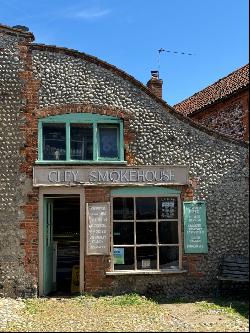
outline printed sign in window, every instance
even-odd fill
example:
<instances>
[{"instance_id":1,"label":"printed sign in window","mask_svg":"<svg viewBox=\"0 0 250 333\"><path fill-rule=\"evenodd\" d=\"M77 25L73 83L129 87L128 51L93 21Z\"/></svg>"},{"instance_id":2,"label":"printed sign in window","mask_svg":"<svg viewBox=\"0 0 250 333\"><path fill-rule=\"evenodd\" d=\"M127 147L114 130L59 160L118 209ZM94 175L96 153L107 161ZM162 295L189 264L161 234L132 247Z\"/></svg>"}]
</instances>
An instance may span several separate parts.
<instances>
[{"instance_id":1,"label":"printed sign in window","mask_svg":"<svg viewBox=\"0 0 250 333\"><path fill-rule=\"evenodd\" d=\"M114 248L113 251L114 260L114 264L125 264L124 257L124 248Z\"/></svg>"},{"instance_id":2,"label":"printed sign in window","mask_svg":"<svg viewBox=\"0 0 250 333\"><path fill-rule=\"evenodd\" d=\"M142 259L142 269L145 269L150 268L151 264L150 266L150 259Z\"/></svg>"}]
</instances>

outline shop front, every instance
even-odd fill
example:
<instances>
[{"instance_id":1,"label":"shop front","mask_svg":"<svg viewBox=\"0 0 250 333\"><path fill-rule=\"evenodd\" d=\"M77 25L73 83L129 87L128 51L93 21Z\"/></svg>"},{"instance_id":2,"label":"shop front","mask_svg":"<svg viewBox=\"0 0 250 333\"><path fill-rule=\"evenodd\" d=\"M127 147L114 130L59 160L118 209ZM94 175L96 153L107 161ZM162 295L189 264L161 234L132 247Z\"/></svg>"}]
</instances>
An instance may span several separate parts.
<instances>
[{"instance_id":1,"label":"shop front","mask_svg":"<svg viewBox=\"0 0 250 333\"><path fill-rule=\"evenodd\" d=\"M108 279L123 275L132 276L139 275L176 274L185 273L182 260L184 252L183 205L182 199L188 183L188 168L183 166L149 166L131 167L43 166L34 166L33 186L39 188L39 295L48 295L54 292L62 293L83 292L87 290L101 289L104 281ZM94 265L95 258L105 258L106 263L99 267L102 272L99 277L100 286L92 284L86 277L91 276L94 268L84 262L91 260ZM200 227L196 227L196 242L203 244ZM74 287L73 281L78 273L78 286ZM192 247L195 248L195 240Z\"/></svg>"}]
</instances>

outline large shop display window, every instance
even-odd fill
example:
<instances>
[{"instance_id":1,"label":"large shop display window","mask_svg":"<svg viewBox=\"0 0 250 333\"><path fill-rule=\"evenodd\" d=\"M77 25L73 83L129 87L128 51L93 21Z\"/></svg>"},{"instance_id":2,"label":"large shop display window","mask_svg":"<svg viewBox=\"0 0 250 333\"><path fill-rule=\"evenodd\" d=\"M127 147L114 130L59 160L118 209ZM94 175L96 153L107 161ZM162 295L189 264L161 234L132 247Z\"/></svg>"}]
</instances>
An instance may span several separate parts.
<instances>
[{"instance_id":1,"label":"large shop display window","mask_svg":"<svg viewBox=\"0 0 250 333\"><path fill-rule=\"evenodd\" d=\"M118 197L113 197L112 207L113 219L113 235L112 239L113 253L113 271L136 270L176 270L180 269L181 244L180 243L180 200L178 195L170 195L168 196L140 197L136 196Z\"/></svg>"},{"instance_id":2,"label":"large shop display window","mask_svg":"<svg viewBox=\"0 0 250 333\"><path fill-rule=\"evenodd\" d=\"M38 163L92 163L119 162L124 161L123 121L115 117L92 114L64 114L66 115L52 116L39 120L38 129L39 127L39 154Z\"/></svg>"}]
</instances>

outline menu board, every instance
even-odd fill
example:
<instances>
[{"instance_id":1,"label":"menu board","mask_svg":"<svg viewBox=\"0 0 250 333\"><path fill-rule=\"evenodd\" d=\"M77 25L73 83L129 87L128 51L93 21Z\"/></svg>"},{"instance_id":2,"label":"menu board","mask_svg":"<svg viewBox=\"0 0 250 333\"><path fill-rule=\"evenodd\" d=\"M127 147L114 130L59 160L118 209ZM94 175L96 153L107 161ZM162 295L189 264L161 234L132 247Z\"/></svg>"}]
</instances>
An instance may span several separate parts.
<instances>
[{"instance_id":1,"label":"menu board","mask_svg":"<svg viewBox=\"0 0 250 333\"><path fill-rule=\"evenodd\" d=\"M110 254L110 203L87 203L86 206L87 238L87 255L106 255Z\"/></svg>"},{"instance_id":2,"label":"menu board","mask_svg":"<svg viewBox=\"0 0 250 333\"><path fill-rule=\"evenodd\" d=\"M207 238L206 212L206 206L205 201L193 201L189 202L184 202L184 245L185 253L208 253Z\"/></svg>"},{"instance_id":3,"label":"menu board","mask_svg":"<svg viewBox=\"0 0 250 333\"><path fill-rule=\"evenodd\" d=\"M171 197L164 197L162 198L158 198L159 215L159 219L177 219L178 217L178 213L177 198Z\"/></svg>"}]
</instances>

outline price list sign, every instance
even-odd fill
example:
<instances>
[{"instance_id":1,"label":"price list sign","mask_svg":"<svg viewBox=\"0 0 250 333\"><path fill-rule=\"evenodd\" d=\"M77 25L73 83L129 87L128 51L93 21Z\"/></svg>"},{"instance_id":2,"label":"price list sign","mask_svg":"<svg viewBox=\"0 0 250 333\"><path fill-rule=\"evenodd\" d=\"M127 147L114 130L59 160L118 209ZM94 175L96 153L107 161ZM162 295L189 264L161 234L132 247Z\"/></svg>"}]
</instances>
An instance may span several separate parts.
<instances>
[{"instance_id":1,"label":"price list sign","mask_svg":"<svg viewBox=\"0 0 250 333\"><path fill-rule=\"evenodd\" d=\"M185 253L208 253L207 238L206 212L206 205L204 201L194 201L190 202L183 202L184 208L184 245Z\"/></svg>"},{"instance_id":2,"label":"price list sign","mask_svg":"<svg viewBox=\"0 0 250 333\"><path fill-rule=\"evenodd\" d=\"M90 203L86 204L87 228L87 255L106 255L110 254L110 203Z\"/></svg>"}]
</instances>

